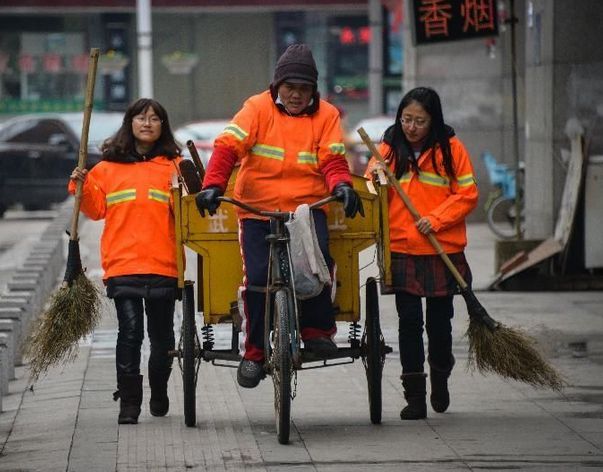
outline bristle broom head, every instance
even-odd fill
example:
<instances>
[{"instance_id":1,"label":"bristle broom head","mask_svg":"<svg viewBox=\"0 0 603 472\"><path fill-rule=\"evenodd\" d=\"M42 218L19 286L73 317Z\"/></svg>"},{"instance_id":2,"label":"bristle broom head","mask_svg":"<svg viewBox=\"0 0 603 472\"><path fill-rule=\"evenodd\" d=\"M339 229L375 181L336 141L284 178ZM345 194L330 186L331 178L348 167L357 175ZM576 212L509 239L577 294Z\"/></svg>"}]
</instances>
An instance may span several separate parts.
<instances>
[{"instance_id":1,"label":"bristle broom head","mask_svg":"<svg viewBox=\"0 0 603 472\"><path fill-rule=\"evenodd\" d=\"M467 334L469 341L469 366L483 373L494 373L503 377L523 382L539 388L549 388L556 391L561 390L566 383L562 377L542 356L536 348L536 341L527 335L518 330L499 324L496 329L491 329L478 319L470 318Z\"/></svg>"},{"instance_id":2,"label":"bristle broom head","mask_svg":"<svg viewBox=\"0 0 603 472\"><path fill-rule=\"evenodd\" d=\"M70 285L60 287L51 297L48 307L37 320L25 343L24 354L30 361L29 367L31 380L35 381L53 365L73 361L79 352L78 345L81 338L91 333L99 322L101 315L101 301L99 288L81 272Z\"/></svg>"}]
</instances>

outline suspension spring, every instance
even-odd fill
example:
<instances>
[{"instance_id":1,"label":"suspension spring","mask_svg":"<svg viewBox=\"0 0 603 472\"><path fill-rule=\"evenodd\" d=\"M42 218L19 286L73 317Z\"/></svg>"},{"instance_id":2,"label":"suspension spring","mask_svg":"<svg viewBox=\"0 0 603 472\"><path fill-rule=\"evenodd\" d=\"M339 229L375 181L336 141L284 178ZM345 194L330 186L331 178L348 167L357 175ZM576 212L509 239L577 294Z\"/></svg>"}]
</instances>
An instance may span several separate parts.
<instances>
[{"instance_id":1,"label":"suspension spring","mask_svg":"<svg viewBox=\"0 0 603 472\"><path fill-rule=\"evenodd\" d=\"M205 325L201 328L202 338L203 339L202 346L203 350L213 350L215 337L212 325Z\"/></svg>"}]
</instances>

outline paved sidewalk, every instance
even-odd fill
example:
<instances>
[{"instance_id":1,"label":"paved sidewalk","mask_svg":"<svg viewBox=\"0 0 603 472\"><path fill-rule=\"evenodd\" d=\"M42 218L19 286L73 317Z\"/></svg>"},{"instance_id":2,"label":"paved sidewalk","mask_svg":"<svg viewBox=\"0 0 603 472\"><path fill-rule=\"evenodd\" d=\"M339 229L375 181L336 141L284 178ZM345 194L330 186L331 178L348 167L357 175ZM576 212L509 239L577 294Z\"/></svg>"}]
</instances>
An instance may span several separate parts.
<instances>
[{"instance_id":1,"label":"paved sidewalk","mask_svg":"<svg viewBox=\"0 0 603 472\"><path fill-rule=\"evenodd\" d=\"M463 300L457 296L453 350L458 362L450 383L452 400L449 411L439 415L428 409L428 420L401 422L398 414L403 403L397 342L397 321L392 297L380 297L383 334L394 352L387 357L383 381L383 424L372 426L369 420L366 380L361 362L324 369L304 371L298 374L297 395L293 402L291 445L279 445L275 435L272 386L269 378L253 390L240 389L236 383L235 370L202 363L197 390L197 427L187 428L183 421L181 376L176 364L169 386L170 412L165 418L153 418L148 411L148 386L139 425L117 425L117 404L110 398L115 387L114 354L116 323L111 303L107 303L103 323L82 347L76 362L53 370L30 389L26 367L17 367L17 379L11 382L9 395L4 397L0 417L0 471L231 471L246 470L269 471L466 471L479 470L584 471L603 470L603 292L530 293L480 292L476 294L491 316L509 326L519 326L537 338L546 353L570 383L562 393L539 390L493 376L485 376L467 371L466 311ZM493 240L485 225L471 225L467 255L474 273L476 288L493 274ZM102 224L86 221L80 231L82 255L90 277L98 279L98 235ZM588 343L586 356L581 357L568 346L577 341ZM348 326L340 325L339 342L345 342Z\"/></svg>"}]
</instances>

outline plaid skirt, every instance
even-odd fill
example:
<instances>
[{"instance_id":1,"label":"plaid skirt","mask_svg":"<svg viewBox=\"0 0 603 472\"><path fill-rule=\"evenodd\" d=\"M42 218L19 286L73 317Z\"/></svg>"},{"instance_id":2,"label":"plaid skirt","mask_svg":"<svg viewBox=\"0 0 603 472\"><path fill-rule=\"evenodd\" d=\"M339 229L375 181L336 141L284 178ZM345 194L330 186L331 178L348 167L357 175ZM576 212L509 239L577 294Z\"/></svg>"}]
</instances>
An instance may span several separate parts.
<instances>
[{"instance_id":1,"label":"plaid skirt","mask_svg":"<svg viewBox=\"0 0 603 472\"><path fill-rule=\"evenodd\" d=\"M452 274L439 255L413 255L391 252L392 285L387 287L388 292L402 291L424 297L437 297L458 294L460 290L458 285ZM463 252L448 254L448 256L467 284L471 287L472 279L472 274Z\"/></svg>"}]
</instances>

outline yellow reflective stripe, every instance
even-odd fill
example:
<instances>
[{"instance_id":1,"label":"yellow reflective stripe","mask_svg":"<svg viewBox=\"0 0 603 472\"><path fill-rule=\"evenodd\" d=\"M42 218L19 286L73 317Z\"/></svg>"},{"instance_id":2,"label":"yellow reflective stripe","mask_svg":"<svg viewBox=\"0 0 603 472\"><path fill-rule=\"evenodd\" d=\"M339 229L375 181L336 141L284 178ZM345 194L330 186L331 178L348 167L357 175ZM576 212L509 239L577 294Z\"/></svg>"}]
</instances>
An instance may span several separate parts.
<instances>
[{"instance_id":1,"label":"yellow reflective stripe","mask_svg":"<svg viewBox=\"0 0 603 472\"><path fill-rule=\"evenodd\" d=\"M459 176L458 175L457 181L459 186L462 187L466 187L471 185L476 184L475 178L474 177L472 173L468 174L466 174Z\"/></svg>"},{"instance_id":2,"label":"yellow reflective stripe","mask_svg":"<svg viewBox=\"0 0 603 472\"><path fill-rule=\"evenodd\" d=\"M405 183L410 182L412 175L411 171L406 173L404 173L399 180L400 183Z\"/></svg>"},{"instance_id":3,"label":"yellow reflective stripe","mask_svg":"<svg viewBox=\"0 0 603 472\"><path fill-rule=\"evenodd\" d=\"M231 134L232 135L237 139L241 141L247 137L248 135L249 134L237 125L233 123L231 123L224 129L223 133Z\"/></svg>"},{"instance_id":4,"label":"yellow reflective stripe","mask_svg":"<svg viewBox=\"0 0 603 472\"><path fill-rule=\"evenodd\" d=\"M424 172L420 172L418 179L421 183L423 183L436 186L445 187L449 186L449 179L445 177L440 176L434 173Z\"/></svg>"},{"instance_id":5,"label":"yellow reflective stripe","mask_svg":"<svg viewBox=\"0 0 603 472\"><path fill-rule=\"evenodd\" d=\"M284 160L285 149L276 147L263 144L257 144L251 148L251 152L256 155L263 157L279 160Z\"/></svg>"},{"instance_id":6,"label":"yellow reflective stripe","mask_svg":"<svg viewBox=\"0 0 603 472\"><path fill-rule=\"evenodd\" d=\"M345 155L345 147L344 143L330 143L328 147L332 154Z\"/></svg>"},{"instance_id":7,"label":"yellow reflective stripe","mask_svg":"<svg viewBox=\"0 0 603 472\"><path fill-rule=\"evenodd\" d=\"M450 183L450 178L440 176L434 173L426 172L421 172L418 177L418 181L424 184L442 187L448 187ZM476 183L473 174L464 174L466 175L459 176L457 180L459 186L464 187L472 185ZM401 182L408 183L414 174L411 172L407 172L398 180Z\"/></svg>"},{"instance_id":8,"label":"yellow reflective stripe","mask_svg":"<svg viewBox=\"0 0 603 472\"><path fill-rule=\"evenodd\" d=\"M106 205L109 206L119 203L135 200L136 198L136 189L128 189L111 193L106 195Z\"/></svg>"},{"instance_id":9,"label":"yellow reflective stripe","mask_svg":"<svg viewBox=\"0 0 603 472\"><path fill-rule=\"evenodd\" d=\"M155 189L149 189L148 194L148 198L162 203L168 203L169 201L169 193L161 190Z\"/></svg>"},{"instance_id":10,"label":"yellow reflective stripe","mask_svg":"<svg viewBox=\"0 0 603 472\"><path fill-rule=\"evenodd\" d=\"M316 165L318 161L317 160L317 154L312 152L308 152L302 151L298 153L298 163L303 164L312 164Z\"/></svg>"}]
</instances>

